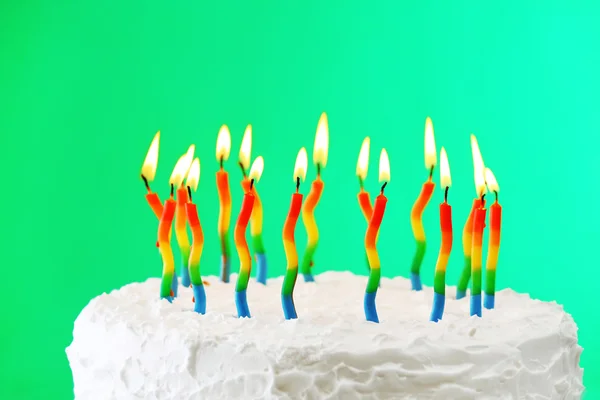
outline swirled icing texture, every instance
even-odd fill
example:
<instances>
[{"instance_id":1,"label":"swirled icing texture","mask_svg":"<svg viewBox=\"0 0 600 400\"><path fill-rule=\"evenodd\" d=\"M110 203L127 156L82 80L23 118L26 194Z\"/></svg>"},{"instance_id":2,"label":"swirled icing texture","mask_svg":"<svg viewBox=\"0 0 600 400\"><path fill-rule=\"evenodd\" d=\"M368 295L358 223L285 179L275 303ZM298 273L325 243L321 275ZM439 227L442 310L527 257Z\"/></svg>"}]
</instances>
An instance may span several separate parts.
<instances>
[{"instance_id":1,"label":"swirled icing texture","mask_svg":"<svg viewBox=\"0 0 600 400\"><path fill-rule=\"evenodd\" d=\"M252 319L236 319L233 286L222 283L217 277L207 277L207 315L194 314L190 290L183 289L172 304L158 299L159 279L130 284L118 290L94 298L83 310L75 322L74 339L67 352L73 375L76 400L109 399L182 400L209 399L579 399L583 390L579 360L582 349L578 344L576 323L560 304L529 299L527 295L504 289L496 294L497 310L484 310L484 318L469 317L469 299L453 300L455 289L449 287L444 318L439 324L429 322L433 290L427 286L422 292L410 291L410 281L403 278L383 279L377 298L381 324L364 321L362 300L367 278L344 272L327 272L319 276L317 285L298 284L294 300L301 319L284 321L280 300L282 278L271 279L266 286L250 282L247 298L254 311Z\"/></svg>"}]
</instances>

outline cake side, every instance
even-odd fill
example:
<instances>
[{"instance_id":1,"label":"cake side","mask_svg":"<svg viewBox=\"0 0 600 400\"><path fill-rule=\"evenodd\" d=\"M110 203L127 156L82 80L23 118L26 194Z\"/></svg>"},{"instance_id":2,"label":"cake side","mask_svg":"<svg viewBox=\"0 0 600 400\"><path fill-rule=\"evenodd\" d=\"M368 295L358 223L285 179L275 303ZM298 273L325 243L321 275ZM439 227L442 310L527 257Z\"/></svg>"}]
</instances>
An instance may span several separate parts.
<instances>
[{"instance_id":1,"label":"cake side","mask_svg":"<svg viewBox=\"0 0 600 400\"><path fill-rule=\"evenodd\" d=\"M417 293L410 290L410 281L404 278L384 279L376 298L381 324L365 322L362 307L362 298L367 278L346 272L328 272L317 276L317 284L298 283L295 296L299 320L284 321L280 302L281 278L271 279L266 286L250 281L248 300L253 319L237 319L232 286L222 283L215 277L207 277L207 315L192 312L191 290L182 289L179 298L172 303L158 300L159 278L132 284L95 298L84 309L75 322L74 339L67 352L73 374L75 395L77 400L122 398L141 399L297 399L301 398L386 399L498 398L579 399L583 390L579 360L582 349L577 343L577 327L571 316L558 304L535 300L507 289L497 293L497 310L485 311L483 318L469 317L468 299L452 300L455 288L449 288L444 319L437 324L428 321L432 303L431 287Z\"/></svg>"}]
</instances>

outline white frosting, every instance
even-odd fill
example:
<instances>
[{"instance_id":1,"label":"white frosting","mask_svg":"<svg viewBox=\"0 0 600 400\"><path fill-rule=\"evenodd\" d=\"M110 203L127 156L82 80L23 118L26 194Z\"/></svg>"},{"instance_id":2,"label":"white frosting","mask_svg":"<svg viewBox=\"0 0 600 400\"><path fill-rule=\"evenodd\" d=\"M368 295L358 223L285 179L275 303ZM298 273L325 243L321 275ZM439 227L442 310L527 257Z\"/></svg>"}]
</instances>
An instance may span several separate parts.
<instances>
[{"instance_id":1,"label":"white frosting","mask_svg":"<svg viewBox=\"0 0 600 400\"><path fill-rule=\"evenodd\" d=\"M583 390L579 361L582 348L578 345L576 324L561 305L536 300L508 289L496 294L496 310L484 311L483 318L469 317L469 299L454 300L455 289L448 287L444 319L438 323L429 322L432 302L432 289L427 287L421 292L413 292L406 278L384 279L376 297L380 324L366 322L363 310L363 297L367 279L347 272L327 272L316 277L317 284L307 284L298 279L295 296L298 320L284 321L280 297L282 278L271 279L266 287L251 280L247 293L252 319L237 319L234 301L234 284L219 283L217 277L208 277L206 316L192 312L191 289L180 289L180 297L171 304L158 298L160 279L153 278L143 283L134 283L95 298L85 307L75 322L74 339L67 352L74 379L76 400L139 399L152 400L239 399L579 399Z\"/></svg>"}]
</instances>

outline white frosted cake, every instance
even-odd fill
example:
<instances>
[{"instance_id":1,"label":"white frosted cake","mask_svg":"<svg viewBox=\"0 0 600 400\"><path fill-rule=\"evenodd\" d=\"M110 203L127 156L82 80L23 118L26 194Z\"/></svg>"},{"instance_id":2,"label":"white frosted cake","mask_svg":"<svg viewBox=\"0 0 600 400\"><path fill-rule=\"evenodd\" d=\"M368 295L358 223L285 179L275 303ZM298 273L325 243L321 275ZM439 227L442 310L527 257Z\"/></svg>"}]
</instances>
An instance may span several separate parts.
<instances>
[{"instance_id":1,"label":"white frosted cake","mask_svg":"<svg viewBox=\"0 0 600 400\"><path fill-rule=\"evenodd\" d=\"M266 287L252 280L247 291L252 319L237 319L234 301L234 284L220 283L217 277L206 277L207 315L193 313L192 289L181 289L173 303L158 299L160 279L152 278L143 283L134 283L95 298L85 307L75 322L72 344L66 349L73 375L75 398L79 400L140 399L150 400L243 399L579 399L583 391L577 328L571 316L559 304L533 300L527 295L504 289L496 294L496 310L484 310L483 318L469 317L469 299L454 300L455 288L448 288L444 319L438 323L428 322L432 304L432 288L417 292L410 291L410 280L403 278L383 279L377 295L377 307L381 324L366 322L363 310L363 297L367 278L346 272L327 272L316 277L317 283L306 284L299 278L294 293L299 320L284 320L280 295L282 278L270 279Z\"/></svg>"}]
</instances>

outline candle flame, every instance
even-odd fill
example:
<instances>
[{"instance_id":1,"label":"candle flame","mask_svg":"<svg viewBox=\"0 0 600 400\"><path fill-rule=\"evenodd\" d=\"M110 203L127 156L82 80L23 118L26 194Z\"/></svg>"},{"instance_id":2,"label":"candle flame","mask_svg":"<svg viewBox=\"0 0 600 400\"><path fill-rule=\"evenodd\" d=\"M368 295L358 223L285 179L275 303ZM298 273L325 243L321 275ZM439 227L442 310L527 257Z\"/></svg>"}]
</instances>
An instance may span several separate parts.
<instances>
[{"instance_id":1,"label":"candle flame","mask_svg":"<svg viewBox=\"0 0 600 400\"><path fill-rule=\"evenodd\" d=\"M301 181L305 180L308 162L307 151L303 146L298 153L295 164L294 173L294 181L295 183L299 177Z\"/></svg>"},{"instance_id":2,"label":"candle flame","mask_svg":"<svg viewBox=\"0 0 600 400\"><path fill-rule=\"evenodd\" d=\"M257 183L260 179L262 175L264 167L264 160L262 156L260 156L256 158L252 164L249 175L250 179L254 179L254 183Z\"/></svg>"},{"instance_id":3,"label":"candle flame","mask_svg":"<svg viewBox=\"0 0 600 400\"><path fill-rule=\"evenodd\" d=\"M379 181L380 183L385 182L389 182L390 180L390 164L388 154L385 148L383 148L380 155L379 166Z\"/></svg>"},{"instance_id":4,"label":"candle flame","mask_svg":"<svg viewBox=\"0 0 600 400\"><path fill-rule=\"evenodd\" d=\"M485 171L485 181L489 191L499 193L499 186L494 174L490 168L486 168Z\"/></svg>"},{"instance_id":5,"label":"candle flame","mask_svg":"<svg viewBox=\"0 0 600 400\"><path fill-rule=\"evenodd\" d=\"M471 138L471 144L473 161L474 169L474 176L476 191L478 197L482 197L486 192L486 187L484 174L485 168L483 160L478 144L476 137L472 133Z\"/></svg>"},{"instance_id":6,"label":"candle flame","mask_svg":"<svg viewBox=\"0 0 600 400\"><path fill-rule=\"evenodd\" d=\"M252 143L252 126L249 124L246 128L242 141L239 154L239 161L244 169L245 170L249 169L250 163Z\"/></svg>"},{"instance_id":7,"label":"candle flame","mask_svg":"<svg viewBox=\"0 0 600 400\"><path fill-rule=\"evenodd\" d=\"M435 141L433 124L431 118L427 116L425 126L425 165L428 170L436 166L437 160L436 146Z\"/></svg>"},{"instance_id":8,"label":"candle flame","mask_svg":"<svg viewBox=\"0 0 600 400\"><path fill-rule=\"evenodd\" d=\"M370 147L370 137L365 137L362 144L357 162L356 173L359 178L364 181L366 178L368 170L369 157Z\"/></svg>"},{"instance_id":9,"label":"candle flame","mask_svg":"<svg viewBox=\"0 0 600 400\"><path fill-rule=\"evenodd\" d=\"M193 161L189 170L186 181L186 186L192 190L196 192L200 177L200 161L197 156Z\"/></svg>"},{"instance_id":10,"label":"candle flame","mask_svg":"<svg viewBox=\"0 0 600 400\"><path fill-rule=\"evenodd\" d=\"M313 160L316 165L320 165L321 167L325 167L327 162L328 154L329 133L328 130L328 121L327 116L325 112L323 112L320 117L318 124L316 132L313 153Z\"/></svg>"},{"instance_id":11,"label":"candle flame","mask_svg":"<svg viewBox=\"0 0 600 400\"><path fill-rule=\"evenodd\" d=\"M442 146L440 156L440 182L442 190L445 190L446 187L451 187L452 182L451 177L450 169L448 159L446 151Z\"/></svg>"},{"instance_id":12,"label":"candle flame","mask_svg":"<svg viewBox=\"0 0 600 400\"><path fill-rule=\"evenodd\" d=\"M217 137L216 154L217 161L221 162L221 160L225 161L229 158L231 143L231 138L229 129L227 125L223 125L220 129Z\"/></svg>"},{"instance_id":13,"label":"candle flame","mask_svg":"<svg viewBox=\"0 0 600 400\"><path fill-rule=\"evenodd\" d=\"M180 157L175 166L170 178L169 183L175 187L181 186L189 171L194 157L195 146L191 145L188 150L184 155Z\"/></svg>"},{"instance_id":14,"label":"candle flame","mask_svg":"<svg viewBox=\"0 0 600 400\"><path fill-rule=\"evenodd\" d=\"M155 135L148 150L148 151L143 163L141 174L145 177L148 182L152 182L154 180L156 172L158 160L159 150L160 134L159 130Z\"/></svg>"}]
</instances>

